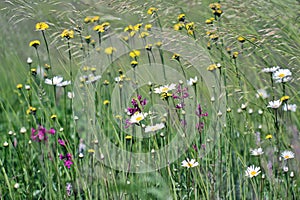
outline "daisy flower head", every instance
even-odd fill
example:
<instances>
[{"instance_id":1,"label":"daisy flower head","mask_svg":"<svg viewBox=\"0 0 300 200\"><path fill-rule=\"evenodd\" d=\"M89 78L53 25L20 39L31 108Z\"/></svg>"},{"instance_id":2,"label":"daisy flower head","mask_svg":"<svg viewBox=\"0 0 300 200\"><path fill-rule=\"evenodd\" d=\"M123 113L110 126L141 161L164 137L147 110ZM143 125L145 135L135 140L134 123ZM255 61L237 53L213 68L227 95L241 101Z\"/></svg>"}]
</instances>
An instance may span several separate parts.
<instances>
[{"instance_id":1,"label":"daisy flower head","mask_svg":"<svg viewBox=\"0 0 300 200\"><path fill-rule=\"evenodd\" d=\"M172 83L173 84L166 85L156 88L154 88L154 93L160 94L163 93L167 93L172 90L176 89L176 84Z\"/></svg>"},{"instance_id":2,"label":"daisy flower head","mask_svg":"<svg viewBox=\"0 0 300 200\"><path fill-rule=\"evenodd\" d=\"M66 87L66 86L71 84L71 81L64 81L62 82L57 84L58 87Z\"/></svg>"},{"instance_id":3,"label":"daisy flower head","mask_svg":"<svg viewBox=\"0 0 300 200\"><path fill-rule=\"evenodd\" d=\"M291 151L286 150L281 153L281 157L285 160L291 159L295 157L295 154Z\"/></svg>"},{"instance_id":4,"label":"daisy flower head","mask_svg":"<svg viewBox=\"0 0 300 200\"><path fill-rule=\"evenodd\" d=\"M283 106L283 110L286 111L296 112L297 106L296 104L284 104Z\"/></svg>"},{"instance_id":5,"label":"daisy flower head","mask_svg":"<svg viewBox=\"0 0 300 200\"><path fill-rule=\"evenodd\" d=\"M131 117L129 121L131 124L135 123L139 124L137 123L140 123L140 121L142 121L147 115L147 113L137 112L135 113L131 116Z\"/></svg>"},{"instance_id":6,"label":"daisy flower head","mask_svg":"<svg viewBox=\"0 0 300 200\"><path fill-rule=\"evenodd\" d=\"M87 79L85 83L88 84L94 83L100 79L102 77L99 75L90 74L88 77L88 81Z\"/></svg>"},{"instance_id":7,"label":"daisy flower head","mask_svg":"<svg viewBox=\"0 0 300 200\"><path fill-rule=\"evenodd\" d=\"M256 156L262 155L264 153L262 148L258 148L256 149L252 149L250 150L251 154L251 155Z\"/></svg>"},{"instance_id":8,"label":"daisy flower head","mask_svg":"<svg viewBox=\"0 0 300 200\"><path fill-rule=\"evenodd\" d=\"M186 160L182 161L182 166L181 164L182 167L191 168L198 166L199 165L198 161L197 163L195 159L188 160L190 159L188 157Z\"/></svg>"},{"instance_id":9,"label":"daisy flower head","mask_svg":"<svg viewBox=\"0 0 300 200\"><path fill-rule=\"evenodd\" d=\"M54 85L55 86L62 83L63 79L63 77L59 76L55 76L51 79L47 79L49 78L45 79L45 83L49 85Z\"/></svg>"},{"instance_id":10,"label":"daisy flower head","mask_svg":"<svg viewBox=\"0 0 300 200\"><path fill-rule=\"evenodd\" d=\"M145 131L145 133L152 132L154 132L161 129L165 127L164 123L160 123L152 126L146 126Z\"/></svg>"},{"instance_id":11,"label":"daisy flower head","mask_svg":"<svg viewBox=\"0 0 300 200\"><path fill-rule=\"evenodd\" d=\"M245 176L251 178L256 176L261 173L260 168L261 167L256 167L253 165L251 166L249 166L245 172Z\"/></svg>"},{"instance_id":12,"label":"daisy flower head","mask_svg":"<svg viewBox=\"0 0 300 200\"><path fill-rule=\"evenodd\" d=\"M291 75L292 77L292 72L288 69L279 69L273 73L273 76L272 76L275 81L275 82L280 83L282 83L290 81L292 79Z\"/></svg>"},{"instance_id":13,"label":"daisy flower head","mask_svg":"<svg viewBox=\"0 0 300 200\"><path fill-rule=\"evenodd\" d=\"M268 73L272 73L280 69L280 67L278 66L273 66L275 67L267 68L262 69L262 72Z\"/></svg>"},{"instance_id":14,"label":"daisy flower head","mask_svg":"<svg viewBox=\"0 0 300 200\"><path fill-rule=\"evenodd\" d=\"M191 86L196 84L198 80L198 77L196 76L193 78L189 78L191 79L187 80L187 85L190 85Z\"/></svg>"},{"instance_id":15,"label":"daisy flower head","mask_svg":"<svg viewBox=\"0 0 300 200\"><path fill-rule=\"evenodd\" d=\"M256 95L257 98L260 98L265 99L269 97L269 95L265 89L258 89Z\"/></svg>"},{"instance_id":16,"label":"daisy flower head","mask_svg":"<svg viewBox=\"0 0 300 200\"><path fill-rule=\"evenodd\" d=\"M280 107L282 103L282 101L278 100L274 101L270 101L267 107L270 108L276 109Z\"/></svg>"}]
</instances>

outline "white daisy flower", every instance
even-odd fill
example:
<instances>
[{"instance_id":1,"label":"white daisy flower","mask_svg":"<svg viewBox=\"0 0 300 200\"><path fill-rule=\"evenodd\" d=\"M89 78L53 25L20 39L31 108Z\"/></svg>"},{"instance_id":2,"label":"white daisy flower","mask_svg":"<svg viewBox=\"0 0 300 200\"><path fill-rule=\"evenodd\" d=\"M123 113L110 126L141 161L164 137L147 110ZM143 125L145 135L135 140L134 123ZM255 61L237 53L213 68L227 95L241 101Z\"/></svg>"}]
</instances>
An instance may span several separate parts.
<instances>
[{"instance_id":1,"label":"white daisy flower","mask_svg":"<svg viewBox=\"0 0 300 200\"><path fill-rule=\"evenodd\" d=\"M281 69L277 70L277 71L273 73L273 78L275 81L276 82L282 83L283 82L287 82L291 80L292 79L291 75L292 77L292 72L288 69Z\"/></svg>"},{"instance_id":2,"label":"white daisy flower","mask_svg":"<svg viewBox=\"0 0 300 200\"><path fill-rule=\"evenodd\" d=\"M258 89L256 95L257 98L260 98L265 99L269 97L269 95L265 89Z\"/></svg>"},{"instance_id":3,"label":"white daisy flower","mask_svg":"<svg viewBox=\"0 0 300 200\"><path fill-rule=\"evenodd\" d=\"M47 78L46 80L45 78L45 83L49 85L55 85L55 86L59 84L63 81L63 77L59 76L55 76L51 79Z\"/></svg>"},{"instance_id":4,"label":"white daisy flower","mask_svg":"<svg viewBox=\"0 0 300 200\"><path fill-rule=\"evenodd\" d=\"M262 155L264 153L262 148L258 148L256 149L252 149L250 150L251 154L251 155L256 156Z\"/></svg>"},{"instance_id":5,"label":"white daisy flower","mask_svg":"<svg viewBox=\"0 0 300 200\"><path fill-rule=\"evenodd\" d=\"M86 84L94 83L102 77L99 75L96 76L92 74L91 73L88 77L88 81L87 79Z\"/></svg>"},{"instance_id":6,"label":"white daisy flower","mask_svg":"<svg viewBox=\"0 0 300 200\"><path fill-rule=\"evenodd\" d=\"M246 171L245 172L245 176L251 178L256 176L261 173L260 168L261 167L256 167L253 165L249 167L248 167Z\"/></svg>"},{"instance_id":7,"label":"white daisy flower","mask_svg":"<svg viewBox=\"0 0 300 200\"><path fill-rule=\"evenodd\" d=\"M176 84L172 84L174 83L167 85L159 87L160 88L154 88L154 93L159 93L157 94L166 93L170 91L175 89L176 88Z\"/></svg>"},{"instance_id":8,"label":"white daisy flower","mask_svg":"<svg viewBox=\"0 0 300 200\"><path fill-rule=\"evenodd\" d=\"M130 123L138 123L144 119L147 115L147 113L137 112L133 114L130 119Z\"/></svg>"},{"instance_id":9,"label":"white daisy flower","mask_svg":"<svg viewBox=\"0 0 300 200\"><path fill-rule=\"evenodd\" d=\"M188 80L187 81L187 85L191 86L197 83L198 79L198 78L196 75L195 78L191 78Z\"/></svg>"},{"instance_id":10,"label":"white daisy flower","mask_svg":"<svg viewBox=\"0 0 300 200\"><path fill-rule=\"evenodd\" d=\"M71 84L71 81L64 81L62 82L57 84L58 87L64 87Z\"/></svg>"},{"instance_id":11,"label":"white daisy flower","mask_svg":"<svg viewBox=\"0 0 300 200\"><path fill-rule=\"evenodd\" d=\"M294 153L291 151L286 150L282 152L281 155L284 160L286 160L294 158Z\"/></svg>"},{"instance_id":12,"label":"white daisy flower","mask_svg":"<svg viewBox=\"0 0 300 200\"><path fill-rule=\"evenodd\" d=\"M182 161L182 165L181 166L189 168L192 168L198 166L199 165L198 161L197 163L195 159L188 160L190 159L187 158L186 160Z\"/></svg>"},{"instance_id":13,"label":"white daisy flower","mask_svg":"<svg viewBox=\"0 0 300 200\"><path fill-rule=\"evenodd\" d=\"M273 66L275 67L267 68L262 69L262 72L271 73L272 73L278 70L279 69L281 68L278 66Z\"/></svg>"},{"instance_id":14,"label":"white daisy flower","mask_svg":"<svg viewBox=\"0 0 300 200\"><path fill-rule=\"evenodd\" d=\"M270 101L267 107L269 107L275 109L279 108L281 106L282 102L283 101L277 100L275 101Z\"/></svg>"},{"instance_id":15,"label":"white daisy flower","mask_svg":"<svg viewBox=\"0 0 300 200\"><path fill-rule=\"evenodd\" d=\"M152 132L159 130L165 127L164 123L160 123L152 126L146 126L145 131L145 133Z\"/></svg>"},{"instance_id":16,"label":"white daisy flower","mask_svg":"<svg viewBox=\"0 0 300 200\"><path fill-rule=\"evenodd\" d=\"M297 106L296 104L284 104L283 106L283 110L286 111L296 112Z\"/></svg>"}]
</instances>

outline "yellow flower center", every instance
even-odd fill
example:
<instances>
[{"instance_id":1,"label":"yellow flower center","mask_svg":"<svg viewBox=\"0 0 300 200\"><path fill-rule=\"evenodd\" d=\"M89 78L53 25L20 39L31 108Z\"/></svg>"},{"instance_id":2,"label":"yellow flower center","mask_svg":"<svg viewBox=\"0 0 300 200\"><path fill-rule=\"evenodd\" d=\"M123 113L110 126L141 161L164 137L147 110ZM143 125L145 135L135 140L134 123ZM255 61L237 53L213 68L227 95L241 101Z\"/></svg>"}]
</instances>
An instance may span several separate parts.
<instances>
[{"instance_id":1,"label":"yellow flower center","mask_svg":"<svg viewBox=\"0 0 300 200\"><path fill-rule=\"evenodd\" d=\"M278 75L280 78L284 78L286 76L284 75L286 74L282 73Z\"/></svg>"},{"instance_id":2,"label":"yellow flower center","mask_svg":"<svg viewBox=\"0 0 300 200\"><path fill-rule=\"evenodd\" d=\"M285 155L284 157L285 159L289 159L290 158L289 155Z\"/></svg>"},{"instance_id":3,"label":"yellow flower center","mask_svg":"<svg viewBox=\"0 0 300 200\"><path fill-rule=\"evenodd\" d=\"M144 118L142 116L138 116L136 119L137 122L138 120L138 122L142 120Z\"/></svg>"},{"instance_id":4,"label":"yellow flower center","mask_svg":"<svg viewBox=\"0 0 300 200\"><path fill-rule=\"evenodd\" d=\"M192 168L193 164L188 162L187 164L190 168L191 166Z\"/></svg>"},{"instance_id":5,"label":"yellow flower center","mask_svg":"<svg viewBox=\"0 0 300 200\"><path fill-rule=\"evenodd\" d=\"M163 89L162 87L162 92L166 93L168 90L167 86L166 88L165 86Z\"/></svg>"},{"instance_id":6,"label":"yellow flower center","mask_svg":"<svg viewBox=\"0 0 300 200\"><path fill-rule=\"evenodd\" d=\"M254 176L258 173L256 171L252 171L249 173L253 176Z\"/></svg>"}]
</instances>

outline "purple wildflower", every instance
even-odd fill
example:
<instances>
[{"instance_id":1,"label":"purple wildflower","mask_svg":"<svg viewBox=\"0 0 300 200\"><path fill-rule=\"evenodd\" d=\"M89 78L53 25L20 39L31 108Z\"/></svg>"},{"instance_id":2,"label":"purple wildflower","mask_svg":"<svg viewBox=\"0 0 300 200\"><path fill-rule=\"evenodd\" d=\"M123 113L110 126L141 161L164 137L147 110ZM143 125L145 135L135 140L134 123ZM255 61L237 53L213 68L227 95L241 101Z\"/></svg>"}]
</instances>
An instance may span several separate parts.
<instances>
[{"instance_id":1,"label":"purple wildflower","mask_svg":"<svg viewBox=\"0 0 300 200\"><path fill-rule=\"evenodd\" d=\"M58 143L62 146L66 146L66 144L64 140L60 139L58 139Z\"/></svg>"},{"instance_id":2,"label":"purple wildflower","mask_svg":"<svg viewBox=\"0 0 300 200\"><path fill-rule=\"evenodd\" d=\"M47 137L46 133L49 134L54 135L56 131L54 130L56 129L51 128L50 130L46 130L46 128L41 125L40 126L39 124L38 129L36 129L32 128L31 131L31 138L32 140L40 142L41 141L47 141L48 137Z\"/></svg>"},{"instance_id":3,"label":"purple wildflower","mask_svg":"<svg viewBox=\"0 0 300 200\"><path fill-rule=\"evenodd\" d=\"M196 112L196 115L199 117L204 117L208 116L208 113L207 112L203 113L201 112L203 112L200 104L198 104Z\"/></svg>"},{"instance_id":4,"label":"purple wildflower","mask_svg":"<svg viewBox=\"0 0 300 200\"><path fill-rule=\"evenodd\" d=\"M66 186L66 188L67 196L71 196L72 192L72 187L71 183L67 183Z\"/></svg>"},{"instance_id":5,"label":"purple wildflower","mask_svg":"<svg viewBox=\"0 0 300 200\"><path fill-rule=\"evenodd\" d=\"M145 97L143 100L141 95L138 95L137 99L133 98L131 101L132 107L128 107L127 110L128 115L132 116L134 113L138 112L142 112L142 111L144 107L147 103L147 101Z\"/></svg>"},{"instance_id":6,"label":"purple wildflower","mask_svg":"<svg viewBox=\"0 0 300 200\"><path fill-rule=\"evenodd\" d=\"M56 133L56 132L54 128L52 128L46 132L50 134L53 135Z\"/></svg>"},{"instance_id":7,"label":"purple wildflower","mask_svg":"<svg viewBox=\"0 0 300 200\"><path fill-rule=\"evenodd\" d=\"M59 156L60 160L63 160L64 161L64 165L69 169L70 169L72 164L73 164L72 159L72 155L69 153L67 153L65 157L63 154L60 154Z\"/></svg>"}]
</instances>

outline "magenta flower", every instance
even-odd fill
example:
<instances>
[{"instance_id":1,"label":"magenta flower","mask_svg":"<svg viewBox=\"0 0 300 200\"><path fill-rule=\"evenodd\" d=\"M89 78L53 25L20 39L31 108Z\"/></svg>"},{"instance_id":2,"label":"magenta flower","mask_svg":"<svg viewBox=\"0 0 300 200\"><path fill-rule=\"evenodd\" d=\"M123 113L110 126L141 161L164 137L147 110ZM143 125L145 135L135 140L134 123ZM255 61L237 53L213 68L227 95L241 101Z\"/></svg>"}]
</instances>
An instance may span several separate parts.
<instances>
[{"instance_id":1,"label":"magenta flower","mask_svg":"<svg viewBox=\"0 0 300 200\"><path fill-rule=\"evenodd\" d=\"M61 139L58 139L58 142L60 145L65 147L66 145L65 141Z\"/></svg>"},{"instance_id":2,"label":"magenta flower","mask_svg":"<svg viewBox=\"0 0 300 200\"><path fill-rule=\"evenodd\" d=\"M48 133L52 135L54 135L56 132L54 128L50 128L52 129L48 130Z\"/></svg>"},{"instance_id":3,"label":"magenta flower","mask_svg":"<svg viewBox=\"0 0 300 200\"><path fill-rule=\"evenodd\" d=\"M54 135L56 131L54 130L56 129L51 128L50 130L46 130L46 128L41 125L40 126L39 124L38 129L36 129L32 128L31 131L31 139L35 141L41 142L42 141L47 141L48 137L46 134L49 134Z\"/></svg>"},{"instance_id":4,"label":"magenta flower","mask_svg":"<svg viewBox=\"0 0 300 200\"><path fill-rule=\"evenodd\" d=\"M65 157L63 154L60 154L59 156L60 160L63 160L64 161L64 165L69 169L70 169L72 164L73 164L72 159L72 155L69 153L67 153Z\"/></svg>"},{"instance_id":5,"label":"magenta flower","mask_svg":"<svg viewBox=\"0 0 300 200\"><path fill-rule=\"evenodd\" d=\"M144 107L147 103L146 97L145 100L144 98L143 100L141 95L138 95L137 99L133 98L131 101L131 103L133 107L128 107L127 110L127 114L131 116L135 113L138 112L142 112L142 111Z\"/></svg>"},{"instance_id":6,"label":"magenta flower","mask_svg":"<svg viewBox=\"0 0 300 200\"><path fill-rule=\"evenodd\" d=\"M196 111L196 115L199 117L207 117L208 115L208 113L207 112L203 113L202 109L200 104L199 103Z\"/></svg>"}]
</instances>

